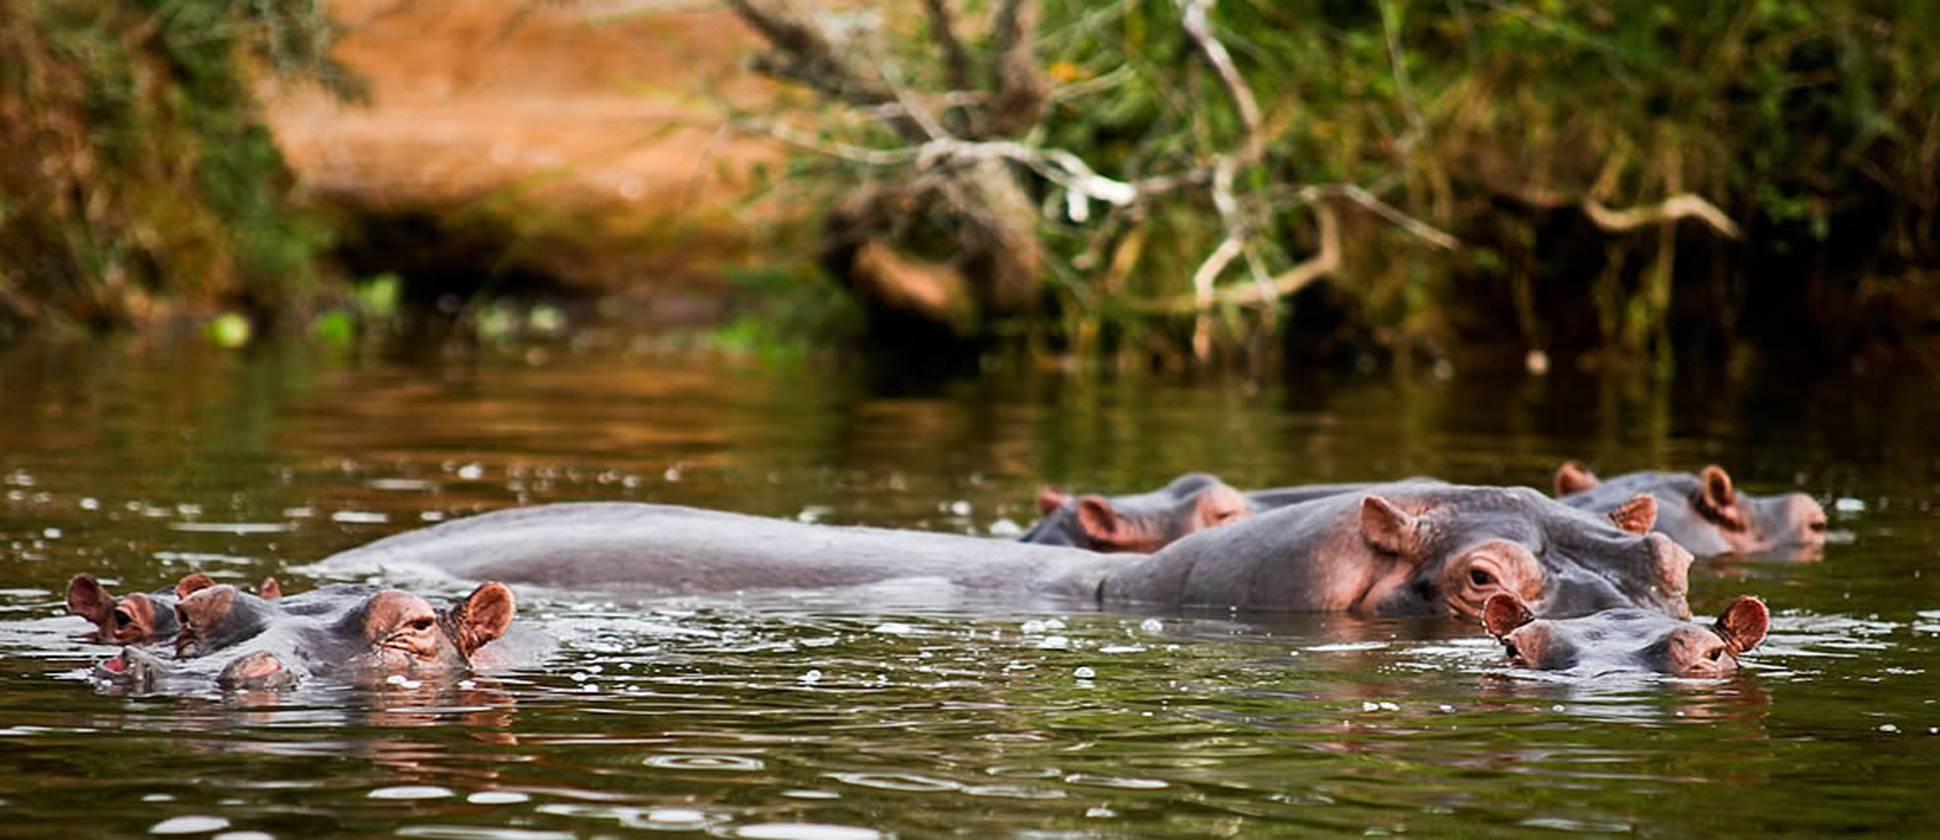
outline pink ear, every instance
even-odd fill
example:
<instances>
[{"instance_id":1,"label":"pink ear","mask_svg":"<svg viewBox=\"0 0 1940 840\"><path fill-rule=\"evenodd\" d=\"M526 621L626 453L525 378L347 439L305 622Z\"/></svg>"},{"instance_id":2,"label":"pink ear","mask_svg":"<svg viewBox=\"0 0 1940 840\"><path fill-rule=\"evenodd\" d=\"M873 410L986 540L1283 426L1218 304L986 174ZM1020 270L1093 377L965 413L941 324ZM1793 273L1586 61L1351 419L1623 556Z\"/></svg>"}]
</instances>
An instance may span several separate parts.
<instances>
[{"instance_id":1,"label":"pink ear","mask_svg":"<svg viewBox=\"0 0 1940 840\"><path fill-rule=\"evenodd\" d=\"M1378 550L1391 554L1406 555L1410 553L1418 525L1417 518L1403 511L1384 498L1377 495L1370 495L1363 498L1360 513L1360 522L1362 534L1369 544Z\"/></svg>"},{"instance_id":2,"label":"pink ear","mask_svg":"<svg viewBox=\"0 0 1940 840\"><path fill-rule=\"evenodd\" d=\"M1752 596L1739 596L1719 617L1713 628L1727 643L1734 654L1750 650L1763 640L1769 629L1769 610L1763 602Z\"/></svg>"},{"instance_id":3,"label":"pink ear","mask_svg":"<svg viewBox=\"0 0 1940 840\"><path fill-rule=\"evenodd\" d=\"M84 573L75 575L70 581L66 595L66 601L69 612L82 617L104 628L109 626L114 598L93 576Z\"/></svg>"},{"instance_id":4,"label":"pink ear","mask_svg":"<svg viewBox=\"0 0 1940 840\"><path fill-rule=\"evenodd\" d=\"M258 596L265 600L273 600L281 597L280 585L274 577L266 577L259 588Z\"/></svg>"},{"instance_id":5,"label":"pink ear","mask_svg":"<svg viewBox=\"0 0 1940 840\"><path fill-rule=\"evenodd\" d=\"M1728 507L1735 502L1735 493L1731 479L1724 469L1716 465L1708 465L1702 470L1701 477L1706 500L1719 510Z\"/></svg>"},{"instance_id":6,"label":"pink ear","mask_svg":"<svg viewBox=\"0 0 1940 840\"><path fill-rule=\"evenodd\" d=\"M1652 495L1646 493L1634 496L1615 509L1609 512L1608 517L1618 528L1631 533L1641 535L1649 532L1655 522L1658 512L1657 503Z\"/></svg>"},{"instance_id":7,"label":"pink ear","mask_svg":"<svg viewBox=\"0 0 1940 840\"><path fill-rule=\"evenodd\" d=\"M1559 497L1595 488L1600 482L1596 475L1579 462L1570 459L1559 467L1554 479L1555 495Z\"/></svg>"},{"instance_id":8,"label":"pink ear","mask_svg":"<svg viewBox=\"0 0 1940 840\"><path fill-rule=\"evenodd\" d=\"M1085 495L1078 499L1077 507L1080 524L1087 535L1102 543L1116 545L1124 540L1128 529L1123 519L1109 501L1098 495Z\"/></svg>"},{"instance_id":9,"label":"pink ear","mask_svg":"<svg viewBox=\"0 0 1940 840\"><path fill-rule=\"evenodd\" d=\"M502 636L512 620L515 612L515 599L510 589L502 582L488 581L477 588L457 609L456 619L453 624L458 637L454 640L467 657L485 644Z\"/></svg>"},{"instance_id":10,"label":"pink ear","mask_svg":"<svg viewBox=\"0 0 1940 840\"><path fill-rule=\"evenodd\" d=\"M197 591L215 586L215 582L208 575L198 572L183 577L176 585L174 590L178 598L185 598Z\"/></svg>"},{"instance_id":11,"label":"pink ear","mask_svg":"<svg viewBox=\"0 0 1940 840\"><path fill-rule=\"evenodd\" d=\"M1483 623L1488 632L1499 639L1534 620L1533 615L1526 605L1516 596L1507 592L1498 592L1491 595L1485 602L1483 610Z\"/></svg>"},{"instance_id":12,"label":"pink ear","mask_svg":"<svg viewBox=\"0 0 1940 840\"><path fill-rule=\"evenodd\" d=\"M1041 489L1037 497L1037 505L1041 516L1047 515L1060 508L1070 500L1070 495L1052 486L1047 486Z\"/></svg>"}]
</instances>

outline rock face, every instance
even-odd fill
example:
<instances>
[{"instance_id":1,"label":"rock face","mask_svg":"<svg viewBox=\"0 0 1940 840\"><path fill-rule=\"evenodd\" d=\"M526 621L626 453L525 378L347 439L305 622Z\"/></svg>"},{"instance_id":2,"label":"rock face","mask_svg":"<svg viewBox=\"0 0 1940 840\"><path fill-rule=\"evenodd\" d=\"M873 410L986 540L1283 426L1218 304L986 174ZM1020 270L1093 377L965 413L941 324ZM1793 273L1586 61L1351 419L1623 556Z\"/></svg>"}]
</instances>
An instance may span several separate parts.
<instances>
[{"instance_id":1,"label":"rock face","mask_svg":"<svg viewBox=\"0 0 1940 840\"><path fill-rule=\"evenodd\" d=\"M711 284L710 270L741 255L746 219L729 219L729 204L743 195L749 163L777 157L766 143L715 132L726 109L710 97L744 104L767 96L768 86L737 66L754 41L731 13L704 4L674 5L676 11L635 11L623 0L536 4L525 0L337 0L331 9L348 30L336 54L369 82L368 104L338 102L318 91L265 84L271 124L302 190L369 220L344 237L351 269L414 270L412 265L359 266L361 254L396 256L414 245L436 245L420 260L427 265L523 273L604 293Z\"/></svg>"}]
</instances>

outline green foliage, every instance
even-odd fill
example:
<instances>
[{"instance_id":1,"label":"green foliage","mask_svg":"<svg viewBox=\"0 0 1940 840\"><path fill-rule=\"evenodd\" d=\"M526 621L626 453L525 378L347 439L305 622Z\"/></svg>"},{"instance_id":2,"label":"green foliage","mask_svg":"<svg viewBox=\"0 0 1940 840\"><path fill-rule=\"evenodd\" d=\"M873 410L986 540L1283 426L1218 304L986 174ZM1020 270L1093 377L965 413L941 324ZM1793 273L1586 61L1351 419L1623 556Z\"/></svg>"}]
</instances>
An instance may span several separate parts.
<instances>
[{"instance_id":1,"label":"green foliage","mask_svg":"<svg viewBox=\"0 0 1940 840\"><path fill-rule=\"evenodd\" d=\"M0 218L0 319L23 323L68 320L104 325L132 322L183 306L200 310L239 304L265 311L302 304L316 291L315 254L329 242L327 228L291 206L286 194L291 182L252 96L251 82L264 72L301 75L347 95L359 93L353 77L327 55L336 28L317 0L22 0L0 6L0 115L0 191L9 198Z\"/></svg>"},{"instance_id":2,"label":"green foliage","mask_svg":"<svg viewBox=\"0 0 1940 840\"><path fill-rule=\"evenodd\" d=\"M1680 291L1698 289L1700 299L1729 300L1739 291L1732 278L1774 266L1799 270L1781 255L1802 250L1858 255L1854 268L1920 265L1940 256L1940 38L1940 4L1837 0L1753 0L1704 4L1664 0L1224 1L1213 10L1215 29L1259 99L1268 136L1267 153L1237 179L1243 213L1267 244L1254 256L1269 275L1309 257L1318 249L1312 206L1296 186L1351 183L1463 240L1458 252L1437 252L1397 227L1351 208L1345 266L1333 275L1380 337L1399 349L1433 349L1476 337L1540 347L1574 328L1621 352L1667 357L1672 320L1719 309L1677 306ZM1176 0L1044 0L1039 65L1072 95L1058 97L1029 141L1073 152L1100 173L1122 179L1189 170L1236 149L1245 133L1230 97L1183 29ZM1081 348L1098 334L1176 339L1178 330L1151 329L1133 300L1176 297L1226 232L1204 192L1122 213L1062 214L1063 188L1039 179L1040 237L1052 254L1053 339ZM1602 231L1577 208L1588 198L1608 208L1651 206L1682 192L1707 198L1746 231L1746 244L1720 249L1718 235L1694 222ZM901 74L913 90L947 89L925 22L914 15L886 18ZM788 174L844 193L884 169L808 153L789 163ZM885 150L903 143L876 125L824 109L822 137ZM1860 294L1857 269L1824 287L1838 295ZM1248 284L1246 261L1234 261L1220 284ZM1930 301L1940 290L1913 283L1898 294ZM1813 320L1802 293L1786 317ZM1253 319L1227 319L1243 342ZM1522 313L1506 324L1488 313Z\"/></svg>"}]
</instances>

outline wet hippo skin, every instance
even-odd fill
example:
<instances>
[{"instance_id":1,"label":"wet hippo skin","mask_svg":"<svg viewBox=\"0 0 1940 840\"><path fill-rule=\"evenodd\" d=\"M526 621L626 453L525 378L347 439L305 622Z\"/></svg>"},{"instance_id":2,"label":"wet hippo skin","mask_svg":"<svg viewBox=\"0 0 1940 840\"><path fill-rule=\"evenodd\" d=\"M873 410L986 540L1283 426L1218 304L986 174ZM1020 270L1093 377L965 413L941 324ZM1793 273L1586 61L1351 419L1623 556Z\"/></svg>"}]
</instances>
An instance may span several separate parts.
<instances>
[{"instance_id":1,"label":"wet hippo skin","mask_svg":"<svg viewBox=\"0 0 1940 840\"><path fill-rule=\"evenodd\" d=\"M582 589L625 587L659 593L722 593L761 589L832 589L914 578L938 579L966 589L1122 604L1235 607L1269 610L1343 610L1365 615L1479 615L1483 600L1495 591L1516 591L1544 615L1575 615L1624 604L1688 616L1684 593L1690 555L1661 536L1641 536L1526 489L1399 484L1307 502L1193 534L1149 556L1113 556L1077 549L935 533L818 525L682 507L628 503L576 503L500 511L394 536L326 559L319 567L329 573L435 574Z\"/></svg>"},{"instance_id":2,"label":"wet hippo skin","mask_svg":"<svg viewBox=\"0 0 1940 840\"><path fill-rule=\"evenodd\" d=\"M1363 492L1372 487L1398 483L1445 484L1423 476L1395 482L1367 482L1301 485L1241 492L1208 473L1190 473L1173 480L1165 487L1145 493L1110 496L1091 494L1076 496L1047 486L1039 493L1038 504L1043 519L1019 539L1024 542L1081 547L1097 551L1154 552L1189 534L1270 510L1337 495Z\"/></svg>"},{"instance_id":3,"label":"wet hippo skin","mask_svg":"<svg viewBox=\"0 0 1940 840\"><path fill-rule=\"evenodd\" d=\"M1210 474L1190 472L1175 479L1162 488L1150 492L1106 497L1094 494L1075 496L1047 487L1039 493L1038 505L1042 519L1019 540L1028 543L1071 546L1097 551L1149 553L1196 531L1244 518L1253 510L1241 493Z\"/></svg>"},{"instance_id":4,"label":"wet hippo skin","mask_svg":"<svg viewBox=\"0 0 1940 840\"><path fill-rule=\"evenodd\" d=\"M1621 608L1569 619L1538 619L1514 594L1498 593L1485 602L1483 623L1488 632L1504 645L1505 654L1514 665L1537 670L1572 671L1587 677L1621 671L1643 671L1684 677L1719 678L1737 670L1737 657L1763 641L1769 627L1769 611L1759 599L1741 595L1709 625L1673 619L1649 610Z\"/></svg>"},{"instance_id":5,"label":"wet hippo skin","mask_svg":"<svg viewBox=\"0 0 1940 840\"><path fill-rule=\"evenodd\" d=\"M1628 473L1603 481L1579 463L1571 460L1560 467L1554 481L1559 502L1594 512L1605 511L1638 493L1649 493L1659 501L1656 530L1669 536L1697 556L1728 554L1766 554L1801 558L1816 557L1825 542L1827 518L1823 508L1811 497L1801 493L1760 496L1737 491L1731 478L1720 466L1708 466L1699 474L1649 471Z\"/></svg>"},{"instance_id":6,"label":"wet hippo skin","mask_svg":"<svg viewBox=\"0 0 1940 840\"><path fill-rule=\"evenodd\" d=\"M73 577L68 584L66 602L69 613L85 618L96 626L95 639L105 643L138 644L171 638L180 630L173 607L179 599L200 589L216 584L206 574L196 573L185 576L175 586L149 593L136 593L119 597L113 596L94 576L83 573ZM273 577L264 581L260 590L261 598L277 598L281 591Z\"/></svg>"},{"instance_id":7,"label":"wet hippo skin","mask_svg":"<svg viewBox=\"0 0 1940 840\"><path fill-rule=\"evenodd\" d=\"M467 670L476 651L504 634L513 617L516 602L509 588L495 581L482 584L465 599L442 611L414 594L358 584L334 585L279 601L265 600L225 585L203 587L175 604L181 628L176 644L177 663L171 664L134 646L97 668L97 675L141 691L172 677L212 679L223 688L278 688L293 685L305 674L328 674L356 681L401 677L413 679L442 677ZM181 663L208 658L218 663L204 668Z\"/></svg>"}]
</instances>

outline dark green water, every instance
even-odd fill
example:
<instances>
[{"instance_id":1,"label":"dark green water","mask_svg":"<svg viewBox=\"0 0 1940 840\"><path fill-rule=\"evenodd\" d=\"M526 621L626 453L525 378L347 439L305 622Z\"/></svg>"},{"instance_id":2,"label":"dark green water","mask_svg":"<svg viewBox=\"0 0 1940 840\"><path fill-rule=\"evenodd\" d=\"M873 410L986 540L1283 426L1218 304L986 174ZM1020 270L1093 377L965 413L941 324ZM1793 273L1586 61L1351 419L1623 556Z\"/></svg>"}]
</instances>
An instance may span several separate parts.
<instances>
[{"instance_id":1,"label":"dark green water","mask_svg":"<svg viewBox=\"0 0 1940 840\"><path fill-rule=\"evenodd\" d=\"M1292 385L1131 377L962 380L891 394L843 371L810 365L775 370L690 356L548 349L488 359L341 360L304 352L26 348L0 358L0 833L30 834L379 835L507 838L685 832L747 837L1170 836L1400 833L1475 836L1608 832L1661 835L1931 831L1940 759L1940 534L1932 504L1940 492L1940 405L1930 383L1777 383L1766 389L1613 387L1575 374L1509 383L1375 378ZM1834 539L1821 562L1700 561L1691 600L1704 613L1751 592L1775 607L1775 633L1729 682L1549 681L1503 670L1494 646L1454 622L1361 622L1333 616L1146 615L956 603L873 609L780 598L619 603L523 592L519 619L562 640L543 663L436 689L309 687L284 694L114 697L82 678L110 649L78 640L84 621L60 615L67 577L89 570L124 590L155 589L194 569L241 582L275 574L291 592L316 583L301 567L333 552L430 521L524 503L595 498L665 501L824 521L990 533L1029 524L1040 482L1111 491L1145 490L1186 469L1210 470L1243 487L1432 474L1455 481L1539 484L1568 456L1605 472L1725 464L1747 490L1804 489L1834 509Z\"/></svg>"}]
</instances>

